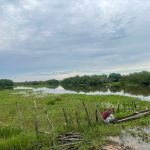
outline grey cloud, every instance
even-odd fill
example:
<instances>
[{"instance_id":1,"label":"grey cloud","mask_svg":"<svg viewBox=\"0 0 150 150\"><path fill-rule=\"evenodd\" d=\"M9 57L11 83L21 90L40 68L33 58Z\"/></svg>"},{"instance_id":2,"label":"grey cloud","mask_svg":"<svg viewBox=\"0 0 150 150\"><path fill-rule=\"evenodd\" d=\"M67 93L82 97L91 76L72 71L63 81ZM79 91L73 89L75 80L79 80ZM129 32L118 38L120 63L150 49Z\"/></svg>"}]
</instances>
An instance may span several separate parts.
<instances>
[{"instance_id":1,"label":"grey cloud","mask_svg":"<svg viewBox=\"0 0 150 150\"><path fill-rule=\"evenodd\" d=\"M150 38L149 29L150 22L148 21L150 4L148 0L141 1L139 0L112 0L111 3L107 0L84 0L86 1L78 0L61 1L57 0L53 1L47 0L39 1L41 0L18 0L12 1L8 0L6 1L2 0L0 8L0 19L2 20L0 23L0 66L5 65L4 71L9 74L15 72L17 73L15 74L33 72L56 72L60 70L67 70L71 71L88 69L92 67L102 71L106 68L109 68L119 65L142 63L143 59L148 60L150 54L148 50L150 46L148 39ZM9 57L10 59L6 64L5 59Z\"/></svg>"}]
</instances>

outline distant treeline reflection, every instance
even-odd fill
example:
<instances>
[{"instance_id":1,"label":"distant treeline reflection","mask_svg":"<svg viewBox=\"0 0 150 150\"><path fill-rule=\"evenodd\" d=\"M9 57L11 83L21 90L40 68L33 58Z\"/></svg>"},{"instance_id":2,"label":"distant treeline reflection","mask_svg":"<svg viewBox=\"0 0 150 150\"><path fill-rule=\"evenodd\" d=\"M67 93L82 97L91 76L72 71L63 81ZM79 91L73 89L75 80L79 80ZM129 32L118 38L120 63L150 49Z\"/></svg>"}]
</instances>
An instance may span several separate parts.
<instances>
[{"instance_id":1,"label":"distant treeline reflection","mask_svg":"<svg viewBox=\"0 0 150 150\"><path fill-rule=\"evenodd\" d=\"M67 90L76 91L77 93L82 92L86 92L84 93L91 92L98 92L96 91L103 92L107 92L108 90L112 92L121 92L123 89L124 93L128 93L134 95L138 95L149 96L150 94L150 87L144 86L119 86L113 85L115 86L97 86L81 85L73 85L67 86L69 85L63 85L63 88Z\"/></svg>"}]
</instances>

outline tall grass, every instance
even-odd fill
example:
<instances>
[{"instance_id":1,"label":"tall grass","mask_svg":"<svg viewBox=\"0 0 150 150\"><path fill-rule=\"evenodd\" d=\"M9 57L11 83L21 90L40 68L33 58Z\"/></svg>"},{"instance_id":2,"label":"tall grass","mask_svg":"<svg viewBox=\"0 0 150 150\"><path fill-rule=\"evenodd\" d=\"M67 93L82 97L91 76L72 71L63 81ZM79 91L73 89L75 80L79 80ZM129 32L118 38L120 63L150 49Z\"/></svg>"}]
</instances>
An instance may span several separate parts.
<instances>
[{"instance_id":1,"label":"tall grass","mask_svg":"<svg viewBox=\"0 0 150 150\"><path fill-rule=\"evenodd\" d=\"M21 150L30 149L32 146L35 140L35 136L33 134L27 133L24 134L20 132L20 130L14 128L8 127L1 127L0 130L0 149L3 150Z\"/></svg>"}]
</instances>

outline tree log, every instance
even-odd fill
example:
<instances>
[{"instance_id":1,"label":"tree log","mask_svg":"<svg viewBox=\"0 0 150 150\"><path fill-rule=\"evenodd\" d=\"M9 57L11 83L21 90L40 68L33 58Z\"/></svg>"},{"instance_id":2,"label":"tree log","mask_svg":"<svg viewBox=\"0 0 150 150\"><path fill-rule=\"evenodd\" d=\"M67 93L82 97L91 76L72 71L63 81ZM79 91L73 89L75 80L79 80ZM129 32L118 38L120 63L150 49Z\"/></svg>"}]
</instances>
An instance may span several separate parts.
<instances>
[{"instance_id":1,"label":"tree log","mask_svg":"<svg viewBox=\"0 0 150 150\"><path fill-rule=\"evenodd\" d=\"M133 115L131 115L125 118L118 120L117 123L126 122L124 121L129 121L143 117L150 115L150 109L149 111L141 112L137 113Z\"/></svg>"}]
</instances>

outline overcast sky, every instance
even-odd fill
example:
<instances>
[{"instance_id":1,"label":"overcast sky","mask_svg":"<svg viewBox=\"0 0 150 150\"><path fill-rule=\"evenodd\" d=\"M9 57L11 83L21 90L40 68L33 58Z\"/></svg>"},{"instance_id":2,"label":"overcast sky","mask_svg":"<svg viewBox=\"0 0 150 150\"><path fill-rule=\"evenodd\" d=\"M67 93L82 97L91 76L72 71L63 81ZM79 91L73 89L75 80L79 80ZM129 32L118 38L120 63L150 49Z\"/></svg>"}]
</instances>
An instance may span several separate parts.
<instances>
[{"instance_id":1,"label":"overcast sky","mask_svg":"<svg viewBox=\"0 0 150 150\"><path fill-rule=\"evenodd\" d=\"M60 79L70 76L88 74L98 74L114 72L127 73L145 70L150 71L150 0L0 0L0 78L9 78L15 81L38 80L44 80L53 78Z\"/></svg>"}]
</instances>

